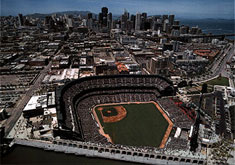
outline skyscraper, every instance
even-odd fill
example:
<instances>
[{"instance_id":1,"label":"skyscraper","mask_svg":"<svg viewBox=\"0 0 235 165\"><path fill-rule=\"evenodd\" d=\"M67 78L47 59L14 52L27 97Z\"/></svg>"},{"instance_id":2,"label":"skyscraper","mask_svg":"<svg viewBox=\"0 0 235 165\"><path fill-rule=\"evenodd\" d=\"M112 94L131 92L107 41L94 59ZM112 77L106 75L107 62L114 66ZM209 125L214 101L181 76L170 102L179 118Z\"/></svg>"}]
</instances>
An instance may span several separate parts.
<instances>
[{"instance_id":1,"label":"skyscraper","mask_svg":"<svg viewBox=\"0 0 235 165\"><path fill-rule=\"evenodd\" d=\"M124 14L121 16L121 29L123 30L127 30L127 22L129 18L129 14L125 8Z\"/></svg>"},{"instance_id":2,"label":"skyscraper","mask_svg":"<svg viewBox=\"0 0 235 165\"><path fill-rule=\"evenodd\" d=\"M110 30L112 27L112 14L111 11L108 15L107 21L108 27Z\"/></svg>"},{"instance_id":3,"label":"skyscraper","mask_svg":"<svg viewBox=\"0 0 235 165\"><path fill-rule=\"evenodd\" d=\"M131 15L130 19L132 23L132 28L135 29L135 22L136 16L135 15Z\"/></svg>"},{"instance_id":4,"label":"skyscraper","mask_svg":"<svg viewBox=\"0 0 235 165\"><path fill-rule=\"evenodd\" d=\"M175 15L169 15L169 23L171 27L174 23L174 19Z\"/></svg>"},{"instance_id":5,"label":"skyscraper","mask_svg":"<svg viewBox=\"0 0 235 165\"><path fill-rule=\"evenodd\" d=\"M18 14L19 25L22 26L24 26L24 18L22 14Z\"/></svg>"},{"instance_id":6,"label":"skyscraper","mask_svg":"<svg viewBox=\"0 0 235 165\"><path fill-rule=\"evenodd\" d=\"M163 15L162 18L162 22L163 24L165 20L168 19L168 15Z\"/></svg>"},{"instance_id":7,"label":"skyscraper","mask_svg":"<svg viewBox=\"0 0 235 165\"><path fill-rule=\"evenodd\" d=\"M88 17L87 15L88 19L92 19L92 13L88 13Z\"/></svg>"},{"instance_id":8,"label":"skyscraper","mask_svg":"<svg viewBox=\"0 0 235 165\"><path fill-rule=\"evenodd\" d=\"M108 12L108 8L106 7L102 7L102 10L101 8L103 16L106 16L107 17Z\"/></svg>"},{"instance_id":9,"label":"skyscraper","mask_svg":"<svg viewBox=\"0 0 235 165\"><path fill-rule=\"evenodd\" d=\"M147 13L142 13L142 17L145 19L147 19Z\"/></svg>"},{"instance_id":10,"label":"skyscraper","mask_svg":"<svg viewBox=\"0 0 235 165\"><path fill-rule=\"evenodd\" d=\"M107 27L107 22L108 8L107 7L103 7L102 10L102 19L103 17L102 25L105 27Z\"/></svg>"},{"instance_id":11,"label":"skyscraper","mask_svg":"<svg viewBox=\"0 0 235 165\"><path fill-rule=\"evenodd\" d=\"M135 30L140 30L141 22L141 14L139 13L136 14L135 26Z\"/></svg>"},{"instance_id":12,"label":"skyscraper","mask_svg":"<svg viewBox=\"0 0 235 165\"><path fill-rule=\"evenodd\" d=\"M163 31L166 32L167 32L167 30L169 25L169 21L170 20L166 19L164 21L163 27Z\"/></svg>"},{"instance_id":13,"label":"skyscraper","mask_svg":"<svg viewBox=\"0 0 235 165\"><path fill-rule=\"evenodd\" d=\"M103 17L102 13L99 13L98 20L99 18L99 22L101 25L103 21Z\"/></svg>"}]
</instances>

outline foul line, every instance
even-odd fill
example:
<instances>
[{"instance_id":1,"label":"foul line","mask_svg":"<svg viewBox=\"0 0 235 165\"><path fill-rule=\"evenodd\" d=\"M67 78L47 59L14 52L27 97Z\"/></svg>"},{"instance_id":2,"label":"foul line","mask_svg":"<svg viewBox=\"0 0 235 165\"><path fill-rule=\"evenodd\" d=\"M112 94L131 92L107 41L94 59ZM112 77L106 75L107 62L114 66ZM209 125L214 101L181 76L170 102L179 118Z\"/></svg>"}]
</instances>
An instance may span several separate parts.
<instances>
[{"instance_id":1,"label":"foul line","mask_svg":"<svg viewBox=\"0 0 235 165\"><path fill-rule=\"evenodd\" d=\"M100 104L95 106L92 111L96 120L98 123L100 130L99 128L99 133L107 138L109 142L113 143L114 144L110 136L108 135L110 134L105 134L102 126L96 113L95 108L99 106L117 105L124 104L136 104L149 103L153 103L157 108L166 120L167 120L168 124L169 124L164 136L159 147L160 148L164 148L169 136L171 131L173 127L173 123L166 114L163 110L159 105L159 104L153 101L148 101L150 102L128 102L114 103L104 104Z\"/></svg>"},{"instance_id":2,"label":"foul line","mask_svg":"<svg viewBox=\"0 0 235 165\"><path fill-rule=\"evenodd\" d=\"M105 134L104 130L101 124L97 115L95 111L95 108L98 106L95 106L92 111L94 115L95 119L97 122L99 126L99 133L104 136L106 137L109 142L113 143L113 142L110 136L108 135L110 134Z\"/></svg>"},{"instance_id":3,"label":"foul line","mask_svg":"<svg viewBox=\"0 0 235 165\"><path fill-rule=\"evenodd\" d=\"M173 123L172 122L166 114L158 104L158 103L152 101L152 103L154 103L157 108L163 116L165 118L169 124L164 136L159 147L160 148L164 148L169 136L171 131L173 127Z\"/></svg>"}]
</instances>

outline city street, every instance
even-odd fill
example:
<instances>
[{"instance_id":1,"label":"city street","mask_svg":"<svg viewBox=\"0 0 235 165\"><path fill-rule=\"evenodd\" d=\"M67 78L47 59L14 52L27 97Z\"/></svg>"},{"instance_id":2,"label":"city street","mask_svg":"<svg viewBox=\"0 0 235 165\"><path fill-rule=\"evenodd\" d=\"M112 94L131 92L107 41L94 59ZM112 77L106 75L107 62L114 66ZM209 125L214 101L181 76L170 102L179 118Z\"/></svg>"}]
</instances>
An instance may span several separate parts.
<instances>
[{"instance_id":1,"label":"city street","mask_svg":"<svg viewBox=\"0 0 235 165\"><path fill-rule=\"evenodd\" d=\"M30 99L33 95L35 90L39 88L41 84L42 81L46 75L49 70L50 70L52 64L51 62L38 74L40 74L35 82L23 96L18 105L11 113L11 115L4 124L3 126L5 126L5 131L6 135L8 134L20 116L24 108Z\"/></svg>"},{"instance_id":2,"label":"city street","mask_svg":"<svg viewBox=\"0 0 235 165\"><path fill-rule=\"evenodd\" d=\"M212 74L205 75L203 78L203 76L195 78L194 78L191 80L195 83L200 83L208 81L213 79L217 77L221 74L221 75L229 78L229 76L226 70L226 64L233 56L234 54L235 56L235 49L234 49L235 47L230 45L228 49L225 50L225 52L222 57L219 58L221 59L216 60L216 61L211 68L211 70Z\"/></svg>"}]
</instances>

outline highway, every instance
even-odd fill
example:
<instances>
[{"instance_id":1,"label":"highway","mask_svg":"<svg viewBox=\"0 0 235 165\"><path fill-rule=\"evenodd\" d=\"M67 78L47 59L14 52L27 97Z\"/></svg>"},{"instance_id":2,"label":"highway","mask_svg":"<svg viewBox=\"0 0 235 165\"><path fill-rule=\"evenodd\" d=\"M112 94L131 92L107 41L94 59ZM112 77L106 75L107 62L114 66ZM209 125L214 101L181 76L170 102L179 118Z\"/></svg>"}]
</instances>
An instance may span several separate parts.
<instances>
[{"instance_id":1,"label":"highway","mask_svg":"<svg viewBox=\"0 0 235 165\"><path fill-rule=\"evenodd\" d=\"M24 94L21 100L19 100L19 102L15 108L15 109L12 110L11 115L4 124L3 126L5 127L5 137L8 134L13 127L16 122L20 116L24 108L30 99L33 95L35 90L39 88L41 84L42 81L50 69L52 64L51 62L40 72L38 77L34 84L30 86L29 90Z\"/></svg>"}]
</instances>

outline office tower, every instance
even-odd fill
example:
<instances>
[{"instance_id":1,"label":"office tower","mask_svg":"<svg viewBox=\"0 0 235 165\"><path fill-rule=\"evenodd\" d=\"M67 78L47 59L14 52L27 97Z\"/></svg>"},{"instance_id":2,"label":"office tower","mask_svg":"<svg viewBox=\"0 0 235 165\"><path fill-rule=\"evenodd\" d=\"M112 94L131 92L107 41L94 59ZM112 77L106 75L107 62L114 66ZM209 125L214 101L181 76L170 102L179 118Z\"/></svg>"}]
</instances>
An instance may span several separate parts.
<instances>
[{"instance_id":1,"label":"office tower","mask_svg":"<svg viewBox=\"0 0 235 165\"><path fill-rule=\"evenodd\" d=\"M133 28L133 22L129 20L128 19L126 26L126 28L127 32L131 32Z\"/></svg>"},{"instance_id":2,"label":"office tower","mask_svg":"<svg viewBox=\"0 0 235 165\"><path fill-rule=\"evenodd\" d=\"M92 13L88 13L87 18L88 19L92 19Z\"/></svg>"},{"instance_id":3,"label":"office tower","mask_svg":"<svg viewBox=\"0 0 235 165\"><path fill-rule=\"evenodd\" d=\"M166 19L164 21L163 27L163 31L166 32L169 25L169 21L170 20Z\"/></svg>"},{"instance_id":4,"label":"office tower","mask_svg":"<svg viewBox=\"0 0 235 165\"><path fill-rule=\"evenodd\" d=\"M139 13L136 14L135 25L135 30L140 30L141 22L141 14Z\"/></svg>"},{"instance_id":5,"label":"office tower","mask_svg":"<svg viewBox=\"0 0 235 165\"><path fill-rule=\"evenodd\" d=\"M165 20L168 19L168 15L163 15L162 18L162 22L163 24Z\"/></svg>"},{"instance_id":6,"label":"office tower","mask_svg":"<svg viewBox=\"0 0 235 165\"><path fill-rule=\"evenodd\" d=\"M22 14L18 14L19 24L20 26L24 26L24 18Z\"/></svg>"},{"instance_id":7,"label":"office tower","mask_svg":"<svg viewBox=\"0 0 235 165\"><path fill-rule=\"evenodd\" d=\"M141 16L141 22L140 29L143 30L145 29L145 23L147 19L147 13L142 13Z\"/></svg>"},{"instance_id":8,"label":"office tower","mask_svg":"<svg viewBox=\"0 0 235 165\"><path fill-rule=\"evenodd\" d=\"M67 24L68 28L72 28L73 26L73 19L71 18L67 18Z\"/></svg>"},{"instance_id":9,"label":"office tower","mask_svg":"<svg viewBox=\"0 0 235 165\"><path fill-rule=\"evenodd\" d=\"M44 22L46 27L50 29L54 27L54 23L55 23L52 17L53 16L46 16L45 18L45 22Z\"/></svg>"},{"instance_id":10,"label":"office tower","mask_svg":"<svg viewBox=\"0 0 235 165\"><path fill-rule=\"evenodd\" d=\"M111 29L112 29L112 15L111 11L108 15L107 22L108 22L107 25L108 23L108 28Z\"/></svg>"},{"instance_id":11,"label":"office tower","mask_svg":"<svg viewBox=\"0 0 235 165\"><path fill-rule=\"evenodd\" d=\"M99 18L99 23L102 24L103 20L103 18L102 13L99 13L99 17L98 20Z\"/></svg>"},{"instance_id":12,"label":"office tower","mask_svg":"<svg viewBox=\"0 0 235 165\"><path fill-rule=\"evenodd\" d=\"M174 23L174 19L175 15L169 15L169 23L171 27Z\"/></svg>"},{"instance_id":13,"label":"office tower","mask_svg":"<svg viewBox=\"0 0 235 165\"><path fill-rule=\"evenodd\" d=\"M142 13L142 15L141 16L145 19L147 19L147 13Z\"/></svg>"},{"instance_id":14,"label":"office tower","mask_svg":"<svg viewBox=\"0 0 235 165\"><path fill-rule=\"evenodd\" d=\"M179 50L179 41L174 41L170 42L173 44L173 51L176 52Z\"/></svg>"},{"instance_id":15,"label":"office tower","mask_svg":"<svg viewBox=\"0 0 235 165\"><path fill-rule=\"evenodd\" d=\"M173 29L171 32L171 36L177 37L180 36L180 31L178 30Z\"/></svg>"},{"instance_id":16,"label":"office tower","mask_svg":"<svg viewBox=\"0 0 235 165\"><path fill-rule=\"evenodd\" d=\"M196 33L197 35L202 34L202 31L199 27Z\"/></svg>"},{"instance_id":17,"label":"office tower","mask_svg":"<svg viewBox=\"0 0 235 165\"><path fill-rule=\"evenodd\" d=\"M102 10L102 16L103 20L102 21L102 25L105 27L107 27L107 22L108 8L107 7L103 7Z\"/></svg>"},{"instance_id":18,"label":"office tower","mask_svg":"<svg viewBox=\"0 0 235 165\"><path fill-rule=\"evenodd\" d=\"M93 19L89 18L91 19L87 19L87 27L90 29L94 28L93 27Z\"/></svg>"},{"instance_id":19,"label":"office tower","mask_svg":"<svg viewBox=\"0 0 235 165\"><path fill-rule=\"evenodd\" d=\"M143 24L143 29L146 30L151 29L152 22L153 22L152 18L150 18L146 19L142 24Z\"/></svg>"},{"instance_id":20,"label":"office tower","mask_svg":"<svg viewBox=\"0 0 235 165\"><path fill-rule=\"evenodd\" d=\"M189 26L184 26L184 25L180 27L180 34L188 34L189 32Z\"/></svg>"},{"instance_id":21,"label":"office tower","mask_svg":"<svg viewBox=\"0 0 235 165\"><path fill-rule=\"evenodd\" d=\"M108 8L106 7L104 7L101 9L103 16L106 16L107 17L108 12Z\"/></svg>"},{"instance_id":22,"label":"office tower","mask_svg":"<svg viewBox=\"0 0 235 165\"><path fill-rule=\"evenodd\" d=\"M197 34L198 28L199 27L192 27L190 33L193 34Z\"/></svg>"},{"instance_id":23,"label":"office tower","mask_svg":"<svg viewBox=\"0 0 235 165\"><path fill-rule=\"evenodd\" d=\"M54 14L50 17L52 18L55 23L57 21L56 17L57 19L57 14Z\"/></svg>"},{"instance_id":24,"label":"office tower","mask_svg":"<svg viewBox=\"0 0 235 165\"><path fill-rule=\"evenodd\" d=\"M149 62L149 69L152 74L167 75L169 72L169 68L170 62L169 57L158 56L156 57L152 57L150 61Z\"/></svg>"},{"instance_id":25,"label":"office tower","mask_svg":"<svg viewBox=\"0 0 235 165\"><path fill-rule=\"evenodd\" d=\"M174 25L179 25L180 23L180 21L176 20L175 20L173 24Z\"/></svg>"},{"instance_id":26,"label":"office tower","mask_svg":"<svg viewBox=\"0 0 235 165\"><path fill-rule=\"evenodd\" d=\"M129 14L125 8L124 14L121 16L121 28L122 30L126 30L127 28L127 22L129 18Z\"/></svg>"},{"instance_id":27,"label":"office tower","mask_svg":"<svg viewBox=\"0 0 235 165\"><path fill-rule=\"evenodd\" d=\"M132 29L135 29L135 22L136 16L135 15L131 15L130 19L132 23Z\"/></svg>"},{"instance_id":28,"label":"office tower","mask_svg":"<svg viewBox=\"0 0 235 165\"><path fill-rule=\"evenodd\" d=\"M125 8L124 13L124 14L127 18L128 20L129 18L129 13Z\"/></svg>"}]
</instances>

